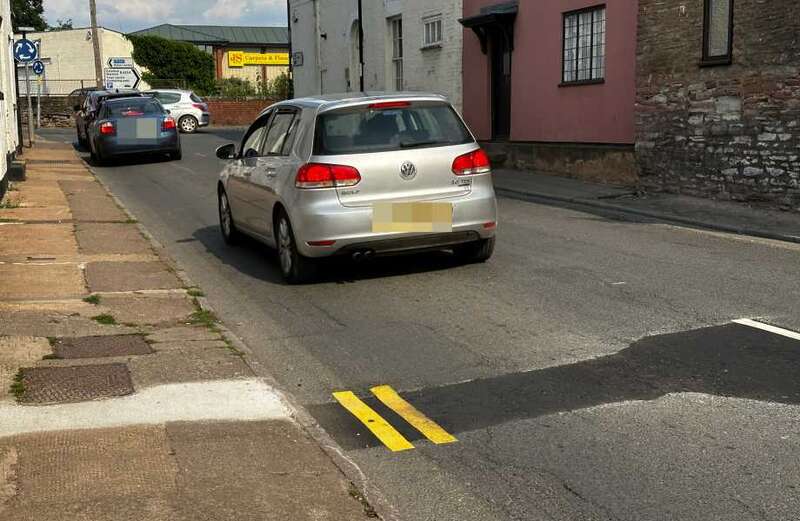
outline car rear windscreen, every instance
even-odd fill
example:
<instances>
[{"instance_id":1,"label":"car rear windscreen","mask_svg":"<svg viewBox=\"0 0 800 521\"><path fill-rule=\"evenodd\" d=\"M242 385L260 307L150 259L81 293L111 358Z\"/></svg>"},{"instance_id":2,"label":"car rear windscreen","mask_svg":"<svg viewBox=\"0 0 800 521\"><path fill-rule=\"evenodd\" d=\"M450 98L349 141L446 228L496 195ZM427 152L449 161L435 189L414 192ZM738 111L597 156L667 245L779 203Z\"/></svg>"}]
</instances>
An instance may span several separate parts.
<instances>
[{"instance_id":1,"label":"car rear windscreen","mask_svg":"<svg viewBox=\"0 0 800 521\"><path fill-rule=\"evenodd\" d=\"M108 102L108 111L109 117L152 117L162 115L164 112L163 107L156 101L150 98L139 98L128 100L112 101Z\"/></svg>"},{"instance_id":2,"label":"car rear windscreen","mask_svg":"<svg viewBox=\"0 0 800 521\"><path fill-rule=\"evenodd\" d=\"M334 155L376 152L455 145L474 142L473 138L461 120L450 105L442 102L425 101L423 102L389 102L343 108L324 112L317 117L314 151L314 155Z\"/></svg>"}]
</instances>

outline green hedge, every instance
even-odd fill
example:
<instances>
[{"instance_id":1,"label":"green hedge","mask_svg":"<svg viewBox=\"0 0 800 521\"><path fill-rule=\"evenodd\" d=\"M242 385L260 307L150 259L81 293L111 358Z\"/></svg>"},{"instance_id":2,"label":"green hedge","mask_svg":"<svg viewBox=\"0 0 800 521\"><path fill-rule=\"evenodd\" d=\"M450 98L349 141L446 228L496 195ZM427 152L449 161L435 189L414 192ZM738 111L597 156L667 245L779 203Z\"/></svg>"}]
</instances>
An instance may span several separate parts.
<instances>
[{"instance_id":1,"label":"green hedge","mask_svg":"<svg viewBox=\"0 0 800 521\"><path fill-rule=\"evenodd\" d=\"M132 56L136 63L148 69L143 75L144 80L159 78L167 78L183 80L189 88L201 95L213 94L215 90L214 60L212 56L191 44L184 42L179 42L155 36L138 36L128 35L129 40L133 43L133 52Z\"/></svg>"}]
</instances>

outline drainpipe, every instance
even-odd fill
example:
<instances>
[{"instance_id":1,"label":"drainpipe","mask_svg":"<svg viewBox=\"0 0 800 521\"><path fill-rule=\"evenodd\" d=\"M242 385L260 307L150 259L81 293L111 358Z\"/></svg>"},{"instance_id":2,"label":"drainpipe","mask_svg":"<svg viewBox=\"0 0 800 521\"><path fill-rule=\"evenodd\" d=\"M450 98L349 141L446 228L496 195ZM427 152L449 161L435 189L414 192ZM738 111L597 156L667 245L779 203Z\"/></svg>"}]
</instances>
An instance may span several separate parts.
<instances>
[{"instance_id":1,"label":"drainpipe","mask_svg":"<svg viewBox=\"0 0 800 521\"><path fill-rule=\"evenodd\" d=\"M363 20L362 22L363 15L362 4L362 0L358 0L358 25L359 53L359 67L360 90L362 93L365 91L364 84L364 64L363 41Z\"/></svg>"}]
</instances>

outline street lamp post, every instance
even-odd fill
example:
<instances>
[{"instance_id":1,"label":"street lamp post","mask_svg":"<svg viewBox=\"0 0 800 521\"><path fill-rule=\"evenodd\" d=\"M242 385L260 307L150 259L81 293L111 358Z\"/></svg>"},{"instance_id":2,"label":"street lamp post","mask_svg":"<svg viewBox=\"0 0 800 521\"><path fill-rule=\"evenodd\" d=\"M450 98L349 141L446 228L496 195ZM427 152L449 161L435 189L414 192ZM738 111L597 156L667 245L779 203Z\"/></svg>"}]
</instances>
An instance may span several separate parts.
<instances>
[{"instance_id":1,"label":"street lamp post","mask_svg":"<svg viewBox=\"0 0 800 521\"><path fill-rule=\"evenodd\" d=\"M101 89L103 86L102 62L100 54L100 45L98 33L96 10L96 4L95 0L89 0L90 12L91 32L93 47L96 82L96 86Z\"/></svg>"}]
</instances>

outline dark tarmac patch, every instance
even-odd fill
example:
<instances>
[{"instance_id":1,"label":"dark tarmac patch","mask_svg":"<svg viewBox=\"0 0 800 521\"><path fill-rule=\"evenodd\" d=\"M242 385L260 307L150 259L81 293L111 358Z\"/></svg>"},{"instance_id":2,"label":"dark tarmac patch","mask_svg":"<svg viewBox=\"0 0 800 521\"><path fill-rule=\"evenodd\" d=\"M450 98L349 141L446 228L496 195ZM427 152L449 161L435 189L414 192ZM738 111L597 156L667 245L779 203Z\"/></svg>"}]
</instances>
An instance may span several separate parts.
<instances>
[{"instance_id":1,"label":"dark tarmac patch","mask_svg":"<svg viewBox=\"0 0 800 521\"><path fill-rule=\"evenodd\" d=\"M566 365L420 390L400 395L451 433L479 430L506 422L583 409L604 404L636 400L654 400L670 393L690 392L787 404L800 404L800 341L737 324L727 325L648 337L613 355ZM310 406L309 410L327 432L344 447L351 450L382 445L371 433L335 402ZM408 439L417 441L422 436L379 402L364 392L362 399Z\"/></svg>"}]
</instances>

